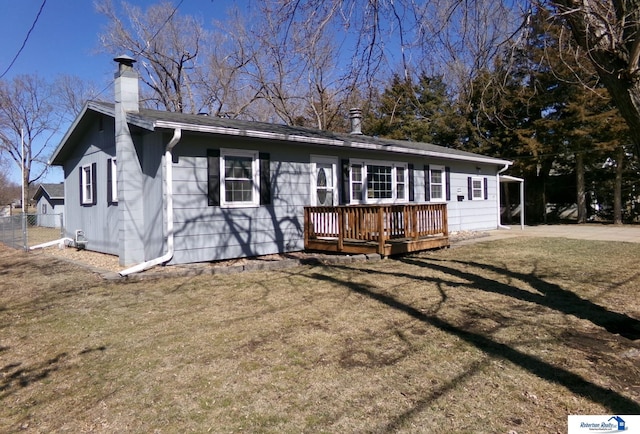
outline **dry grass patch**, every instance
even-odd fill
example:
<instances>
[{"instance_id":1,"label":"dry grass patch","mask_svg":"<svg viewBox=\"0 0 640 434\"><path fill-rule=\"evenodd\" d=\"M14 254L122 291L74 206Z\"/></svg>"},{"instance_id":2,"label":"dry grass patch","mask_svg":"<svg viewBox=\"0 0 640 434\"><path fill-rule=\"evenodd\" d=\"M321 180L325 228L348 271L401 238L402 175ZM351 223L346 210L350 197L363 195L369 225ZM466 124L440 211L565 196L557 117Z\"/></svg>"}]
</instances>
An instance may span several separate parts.
<instances>
[{"instance_id":1,"label":"dry grass patch","mask_svg":"<svg viewBox=\"0 0 640 434\"><path fill-rule=\"evenodd\" d=\"M83 270L42 255L28 255L0 247L0 403L0 431L145 432L490 432L565 432L567 414L640 414L640 307L637 302L638 274L636 264L640 245L548 239L512 239L370 263L334 267L306 266L282 271L163 279L150 282L108 283Z\"/></svg>"}]
</instances>

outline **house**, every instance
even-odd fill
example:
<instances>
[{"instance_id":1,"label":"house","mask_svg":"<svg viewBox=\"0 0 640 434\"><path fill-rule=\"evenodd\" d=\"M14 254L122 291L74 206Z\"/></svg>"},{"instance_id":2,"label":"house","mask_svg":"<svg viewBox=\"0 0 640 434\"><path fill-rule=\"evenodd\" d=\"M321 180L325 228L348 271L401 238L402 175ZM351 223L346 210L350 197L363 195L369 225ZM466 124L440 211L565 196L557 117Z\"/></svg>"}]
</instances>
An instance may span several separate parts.
<instances>
[{"instance_id":1,"label":"house","mask_svg":"<svg viewBox=\"0 0 640 434\"><path fill-rule=\"evenodd\" d=\"M63 166L65 179L66 231L83 230L88 240L87 249L117 255L122 266L141 264L140 269L159 263L177 264L210 261L304 250L308 227L305 223L305 207L315 206L334 207L345 205L354 209L368 206L433 205L445 210L445 226L452 231L496 229L499 225L499 174L511 165L509 161L427 144L368 137L361 134L359 111L352 111L352 134L341 134L304 128L144 109L139 107L138 75L129 56L114 58L119 67L115 75L115 103L87 102L53 154L49 164ZM321 217L312 217L312 226L320 223ZM337 214L331 214L332 224L337 225Z\"/></svg>"},{"instance_id":2,"label":"house","mask_svg":"<svg viewBox=\"0 0 640 434\"><path fill-rule=\"evenodd\" d=\"M44 183L39 185L37 190L32 199L36 202L37 217L36 222L37 226L60 228L64 226L63 217L64 219L64 183L58 183L56 184Z\"/></svg>"},{"instance_id":3,"label":"house","mask_svg":"<svg viewBox=\"0 0 640 434\"><path fill-rule=\"evenodd\" d=\"M607 420L609 423L612 419L613 420L617 423L617 430L620 431L624 431L626 430L626 426L625 422L621 417L617 416L613 416Z\"/></svg>"}]
</instances>

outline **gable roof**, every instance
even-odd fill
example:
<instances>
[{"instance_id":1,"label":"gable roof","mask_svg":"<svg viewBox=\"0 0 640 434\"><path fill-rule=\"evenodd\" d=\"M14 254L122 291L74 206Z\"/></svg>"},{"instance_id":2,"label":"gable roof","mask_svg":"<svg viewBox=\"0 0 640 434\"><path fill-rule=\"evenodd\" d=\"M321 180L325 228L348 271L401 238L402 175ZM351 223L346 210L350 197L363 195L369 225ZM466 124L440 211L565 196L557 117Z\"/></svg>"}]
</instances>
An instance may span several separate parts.
<instances>
[{"instance_id":1,"label":"gable roof","mask_svg":"<svg viewBox=\"0 0 640 434\"><path fill-rule=\"evenodd\" d=\"M40 184L36 192L33 197L33 200L39 200L44 194L50 199L64 199L64 184L62 183L52 184L48 183Z\"/></svg>"},{"instance_id":2,"label":"gable roof","mask_svg":"<svg viewBox=\"0 0 640 434\"><path fill-rule=\"evenodd\" d=\"M380 151L397 154L416 155L506 166L511 165L511 161L421 142L414 142L340 133L278 124L230 119L207 116L145 109L141 109L138 113L127 112L127 123L148 131L181 129L186 131L282 141L294 143ZM66 154L73 145L74 139L95 116L101 114L114 117L115 108L113 103L88 101L52 155L50 164L59 165L63 163Z\"/></svg>"}]
</instances>

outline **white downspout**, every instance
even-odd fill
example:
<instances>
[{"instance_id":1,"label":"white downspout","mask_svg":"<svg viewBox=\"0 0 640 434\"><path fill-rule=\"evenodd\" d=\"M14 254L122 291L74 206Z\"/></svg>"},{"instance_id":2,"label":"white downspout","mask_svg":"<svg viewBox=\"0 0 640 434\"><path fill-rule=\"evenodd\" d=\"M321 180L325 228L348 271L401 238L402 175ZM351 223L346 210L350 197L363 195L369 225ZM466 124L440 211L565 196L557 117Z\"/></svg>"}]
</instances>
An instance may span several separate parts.
<instances>
[{"instance_id":1,"label":"white downspout","mask_svg":"<svg viewBox=\"0 0 640 434\"><path fill-rule=\"evenodd\" d=\"M498 229L511 229L511 227L507 226L501 224L501 214L500 210L501 198L501 193L500 174L507 170L511 163L507 163L503 168L498 171L496 176L497 184L497 213ZM507 211L510 212L510 210Z\"/></svg>"},{"instance_id":2,"label":"white downspout","mask_svg":"<svg viewBox=\"0 0 640 434\"><path fill-rule=\"evenodd\" d=\"M29 250L35 250L40 248L44 248L52 246L57 245L61 248L65 246L65 244L67 244L71 245L74 241L73 239L66 237L60 239L40 244L30 247L29 246Z\"/></svg>"},{"instance_id":3,"label":"white downspout","mask_svg":"<svg viewBox=\"0 0 640 434\"><path fill-rule=\"evenodd\" d=\"M174 252L174 243L173 188L173 176L172 174L173 160L172 150L181 139L181 129L176 127L172 138L167 145L165 152L165 180L167 224L166 228L167 232L167 252L163 255L159 257L136 265L121 271L118 273L123 277L128 275L146 270L156 265L163 264L172 259Z\"/></svg>"}]
</instances>

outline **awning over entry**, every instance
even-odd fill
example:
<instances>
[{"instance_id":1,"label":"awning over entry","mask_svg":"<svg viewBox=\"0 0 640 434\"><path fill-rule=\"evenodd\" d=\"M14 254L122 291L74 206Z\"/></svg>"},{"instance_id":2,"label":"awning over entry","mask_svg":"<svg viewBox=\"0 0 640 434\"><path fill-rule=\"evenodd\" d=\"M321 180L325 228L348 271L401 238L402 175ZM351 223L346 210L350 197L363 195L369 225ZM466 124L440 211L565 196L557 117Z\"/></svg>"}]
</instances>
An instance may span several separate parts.
<instances>
[{"instance_id":1,"label":"awning over entry","mask_svg":"<svg viewBox=\"0 0 640 434\"><path fill-rule=\"evenodd\" d=\"M498 175L500 184L507 183L516 182L520 183L520 223L521 229L524 229L525 202L524 201L524 179L507 175ZM500 208L500 200L498 200L498 208ZM500 219L500 211L498 217ZM508 227L500 225L502 227Z\"/></svg>"}]
</instances>

